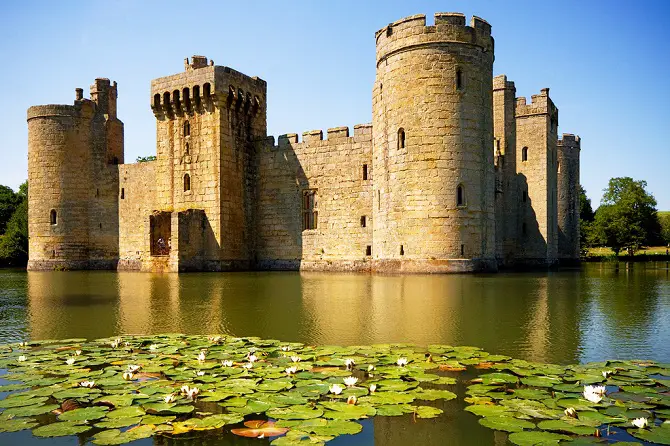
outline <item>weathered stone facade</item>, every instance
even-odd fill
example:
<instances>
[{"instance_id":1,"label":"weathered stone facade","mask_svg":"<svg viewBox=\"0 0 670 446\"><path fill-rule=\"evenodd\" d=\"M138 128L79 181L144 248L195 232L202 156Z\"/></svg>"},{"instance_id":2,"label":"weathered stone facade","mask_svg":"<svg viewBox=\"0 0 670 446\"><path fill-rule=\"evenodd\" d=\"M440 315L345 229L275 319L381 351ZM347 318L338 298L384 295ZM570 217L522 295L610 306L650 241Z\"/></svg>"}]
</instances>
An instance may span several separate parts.
<instances>
[{"instance_id":1,"label":"weathered stone facade","mask_svg":"<svg viewBox=\"0 0 670 446\"><path fill-rule=\"evenodd\" d=\"M545 89L529 103L515 96L515 85L503 76L493 78L494 44L489 23L475 16L468 27L462 14L440 12L429 27L424 15L410 16L377 31L377 74L372 97L373 123L355 126L351 136L347 127L319 130L273 138L266 135L267 83L195 55L185 62L185 72L151 82L151 106L157 122L157 160L134 164L123 164L123 124L116 117L116 83L97 78L88 101L78 88L74 105L37 106L29 108L29 193L30 269L72 269L111 268L148 271L283 269L401 272L451 272L495 270L500 266L547 265L579 258L577 190L579 179L579 138L569 134L557 141L558 112Z\"/></svg>"}]
</instances>

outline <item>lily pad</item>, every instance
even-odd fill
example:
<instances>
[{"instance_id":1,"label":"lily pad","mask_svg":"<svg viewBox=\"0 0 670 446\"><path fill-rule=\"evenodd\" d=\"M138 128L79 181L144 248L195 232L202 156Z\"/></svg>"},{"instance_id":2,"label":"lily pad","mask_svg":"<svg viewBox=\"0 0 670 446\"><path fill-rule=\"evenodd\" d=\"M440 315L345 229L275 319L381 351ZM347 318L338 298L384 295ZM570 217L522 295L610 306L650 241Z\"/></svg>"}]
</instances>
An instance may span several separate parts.
<instances>
[{"instance_id":1,"label":"lily pad","mask_svg":"<svg viewBox=\"0 0 670 446\"><path fill-rule=\"evenodd\" d=\"M569 436L545 431L525 431L521 432L511 433L507 439L514 444L520 446L527 446L546 445L557 444L562 441L567 441L572 439Z\"/></svg>"},{"instance_id":2,"label":"lily pad","mask_svg":"<svg viewBox=\"0 0 670 446\"><path fill-rule=\"evenodd\" d=\"M0 419L0 433L7 432L17 432L26 429L30 429L38 425L38 423L32 419L20 418L15 419Z\"/></svg>"},{"instance_id":3,"label":"lily pad","mask_svg":"<svg viewBox=\"0 0 670 446\"><path fill-rule=\"evenodd\" d=\"M418 406L415 410L416 416L419 418L423 418L425 419L430 418L434 418L438 416L443 413L443 410L441 409L430 406Z\"/></svg>"},{"instance_id":4,"label":"lily pad","mask_svg":"<svg viewBox=\"0 0 670 446\"><path fill-rule=\"evenodd\" d=\"M103 406L95 406L89 407L76 409L62 413L58 418L62 421L71 421L76 422L91 421L100 419L105 417L106 414L109 409Z\"/></svg>"},{"instance_id":5,"label":"lily pad","mask_svg":"<svg viewBox=\"0 0 670 446\"><path fill-rule=\"evenodd\" d=\"M54 437L76 435L84 432L90 429L90 426L84 425L71 421L65 421L63 422L57 422L39 427L32 430L33 435L40 437Z\"/></svg>"},{"instance_id":6,"label":"lily pad","mask_svg":"<svg viewBox=\"0 0 670 446\"><path fill-rule=\"evenodd\" d=\"M507 416L488 416L490 417L483 418L479 420L479 424L480 424L491 429L509 432L520 432L526 429L534 429L536 425L528 421L523 420Z\"/></svg>"},{"instance_id":7,"label":"lily pad","mask_svg":"<svg viewBox=\"0 0 670 446\"><path fill-rule=\"evenodd\" d=\"M324 413L322 409L303 405L299 405L295 406L291 406L286 408L274 408L267 411L267 415L273 418L290 420L295 419L297 420L302 419L308 419L321 417Z\"/></svg>"}]
</instances>

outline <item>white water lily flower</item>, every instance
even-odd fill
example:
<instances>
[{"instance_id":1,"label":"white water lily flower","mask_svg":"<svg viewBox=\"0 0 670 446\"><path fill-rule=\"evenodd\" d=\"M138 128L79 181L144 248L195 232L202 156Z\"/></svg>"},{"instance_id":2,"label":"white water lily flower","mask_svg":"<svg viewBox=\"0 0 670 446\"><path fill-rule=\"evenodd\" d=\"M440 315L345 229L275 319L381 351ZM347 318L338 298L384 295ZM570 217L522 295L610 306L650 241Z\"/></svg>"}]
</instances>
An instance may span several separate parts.
<instances>
[{"instance_id":1,"label":"white water lily flower","mask_svg":"<svg viewBox=\"0 0 670 446\"><path fill-rule=\"evenodd\" d=\"M577 418L577 414L576 410L572 407L570 407L564 410L564 414L568 417L575 418Z\"/></svg>"},{"instance_id":2,"label":"white water lily flower","mask_svg":"<svg viewBox=\"0 0 670 446\"><path fill-rule=\"evenodd\" d=\"M156 344L152 344L148 347L150 348L148 349L152 351L157 349L158 347L158 345Z\"/></svg>"},{"instance_id":3,"label":"white water lily flower","mask_svg":"<svg viewBox=\"0 0 670 446\"><path fill-rule=\"evenodd\" d=\"M368 372L374 371L375 370L375 366L371 364L368 367Z\"/></svg>"},{"instance_id":4,"label":"white water lily flower","mask_svg":"<svg viewBox=\"0 0 670 446\"><path fill-rule=\"evenodd\" d=\"M353 387L358 382L358 378L351 376L350 376L343 379L344 384L348 387Z\"/></svg>"},{"instance_id":5,"label":"white water lily flower","mask_svg":"<svg viewBox=\"0 0 670 446\"><path fill-rule=\"evenodd\" d=\"M198 361L203 362L206 360L206 356L205 351L201 351L198 356L197 359Z\"/></svg>"},{"instance_id":6,"label":"white water lily flower","mask_svg":"<svg viewBox=\"0 0 670 446\"><path fill-rule=\"evenodd\" d=\"M183 394L184 394L188 393L190 389L188 385L184 385L180 388L180 392Z\"/></svg>"},{"instance_id":7,"label":"white water lily flower","mask_svg":"<svg viewBox=\"0 0 670 446\"><path fill-rule=\"evenodd\" d=\"M27 360L27 357L24 355L22 355L18 357L18 361L21 362L23 362Z\"/></svg>"},{"instance_id":8,"label":"white water lily flower","mask_svg":"<svg viewBox=\"0 0 670 446\"><path fill-rule=\"evenodd\" d=\"M163 397L163 401L168 404L169 404L175 401L176 398L174 394L168 394Z\"/></svg>"},{"instance_id":9,"label":"white water lily flower","mask_svg":"<svg viewBox=\"0 0 670 446\"><path fill-rule=\"evenodd\" d=\"M254 354L249 354L248 356L248 360L251 364L252 363L256 361L257 361L258 357Z\"/></svg>"},{"instance_id":10,"label":"white water lily flower","mask_svg":"<svg viewBox=\"0 0 670 446\"><path fill-rule=\"evenodd\" d=\"M73 365L75 362L75 358L73 357L71 357L67 359L66 362L67 365Z\"/></svg>"},{"instance_id":11,"label":"white water lily flower","mask_svg":"<svg viewBox=\"0 0 670 446\"><path fill-rule=\"evenodd\" d=\"M340 385L336 384L331 384L329 387L329 392L333 394L337 395L341 394L344 389Z\"/></svg>"},{"instance_id":12,"label":"white water lily flower","mask_svg":"<svg viewBox=\"0 0 670 446\"><path fill-rule=\"evenodd\" d=\"M353 359L349 358L346 359L345 359L344 363L347 369L351 369L355 363L355 362Z\"/></svg>"},{"instance_id":13,"label":"white water lily flower","mask_svg":"<svg viewBox=\"0 0 670 446\"><path fill-rule=\"evenodd\" d=\"M206 372L204 371L200 371L196 372L196 375L200 377L200 376L204 376Z\"/></svg>"},{"instance_id":14,"label":"white water lily flower","mask_svg":"<svg viewBox=\"0 0 670 446\"><path fill-rule=\"evenodd\" d=\"M76 355L74 356L80 356L82 354L82 350L75 350L74 354Z\"/></svg>"},{"instance_id":15,"label":"white water lily flower","mask_svg":"<svg viewBox=\"0 0 670 446\"><path fill-rule=\"evenodd\" d=\"M289 346L283 346L282 345L281 350L285 352L287 351L290 351L291 349L291 347Z\"/></svg>"},{"instance_id":16,"label":"white water lily flower","mask_svg":"<svg viewBox=\"0 0 670 446\"><path fill-rule=\"evenodd\" d=\"M288 375L295 374L297 372L297 368L296 366L292 366L285 369L286 374Z\"/></svg>"},{"instance_id":17,"label":"white water lily flower","mask_svg":"<svg viewBox=\"0 0 670 446\"><path fill-rule=\"evenodd\" d=\"M584 386L584 393L592 393L598 395L602 397L606 394L606 387L604 386L598 386L586 385L588 386Z\"/></svg>"},{"instance_id":18,"label":"white water lily flower","mask_svg":"<svg viewBox=\"0 0 670 446\"><path fill-rule=\"evenodd\" d=\"M602 399L603 398L599 388L597 393L594 389L594 386L589 385L584 387L583 395L585 399L591 402L595 403L599 403Z\"/></svg>"},{"instance_id":19,"label":"white water lily flower","mask_svg":"<svg viewBox=\"0 0 670 446\"><path fill-rule=\"evenodd\" d=\"M397 363L397 365L402 367L407 365L408 363L408 359L404 357L399 357L396 363Z\"/></svg>"},{"instance_id":20,"label":"white water lily flower","mask_svg":"<svg viewBox=\"0 0 670 446\"><path fill-rule=\"evenodd\" d=\"M190 388L188 392L186 394L187 398L191 400L195 400L195 399L199 393L199 389L196 387L192 387L194 388Z\"/></svg>"},{"instance_id":21,"label":"white water lily flower","mask_svg":"<svg viewBox=\"0 0 670 446\"><path fill-rule=\"evenodd\" d=\"M116 338L115 340L110 343L110 346L115 349L119 346L122 340L120 338Z\"/></svg>"},{"instance_id":22,"label":"white water lily flower","mask_svg":"<svg viewBox=\"0 0 670 446\"><path fill-rule=\"evenodd\" d=\"M232 367L233 365L233 361L231 360L223 360L222 362L222 366L225 367Z\"/></svg>"},{"instance_id":23,"label":"white water lily flower","mask_svg":"<svg viewBox=\"0 0 670 446\"><path fill-rule=\"evenodd\" d=\"M350 404L355 405L357 403L357 399L356 396L352 395L347 398L347 404Z\"/></svg>"},{"instance_id":24,"label":"white water lily flower","mask_svg":"<svg viewBox=\"0 0 670 446\"><path fill-rule=\"evenodd\" d=\"M301 361L301 358L298 356L291 356L290 359L293 360L291 361L296 363Z\"/></svg>"},{"instance_id":25,"label":"white water lily flower","mask_svg":"<svg viewBox=\"0 0 670 446\"><path fill-rule=\"evenodd\" d=\"M24 348L28 347L28 342L26 341L24 341L19 343L19 347Z\"/></svg>"},{"instance_id":26,"label":"white water lily flower","mask_svg":"<svg viewBox=\"0 0 670 446\"><path fill-rule=\"evenodd\" d=\"M611 370L606 370L608 371L603 371L601 372L603 377L606 379L611 375L613 374L613 371Z\"/></svg>"},{"instance_id":27,"label":"white water lily flower","mask_svg":"<svg viewBox=\"0 0 670 446\"><path fill-rule=\"evenodd\" d=\"M646 418L640 417L642 418L636 418L631 421L632 425L640 429L647 427L648 423L648 422L647 418Z\"/></svg>"},{"instance_id":28,"label":"white water lily flower","mask_svg":"<svg viewBox=\"0 0 670 446\"><path fill-rule=\"evenodd\" d=\"M253 368L253 362L249 362L245 364L241 367L247 368L245 369L249 369Z\"/></svg>"},{"instance_id":29,"label":"white water lily flower","mask_svg":"<svg viewBox=\"0 0 670 446\"><path fill-rule=\"evenodd\" d=\"M129 347L131 346L130 342L126 341L124 344L125 347Z\"/></svg>"},{"instance_id":30,"label":"white water lily flower","mask_svg":"<svg viewBox=\"0 0 670 446\"><path fill-rule=\"evenodd\" d=\"M375 392L377 387L376 384L372 383L374 384L370 384L369 389L370 393L374 393Z\"/></svg>"},{"instance_id":31,"label":"white water lily flower","mask_svg":"<svg viewBox=\"0 0 670 446\"><path fill-rule=\"evenodd\" d=\"M131 372L124 372L122 376L124 380L132 380L134 376L135 375Z\"/></svg>"},{"instance_id":32,"label":"white water lily flower","mask_svg":"<svg viewBox=\"0 0 670 446\"><path fill-rule=\"evenodd\" d=\"M83 381L79 383L80 388L81 387L92 388L95 386L95 382L93 381Z\"/></svg>"},{"instance_id":33,"label":"white water lily flower","mask_svg":"<svg viewBox=\"0 0 670 446\"><path fill-rule=\"evenodd\" d=\"M131 373L134 373L140 370L141 366L137 365L132 365L132 364L127 366L127 371Z\"/></svg>"}]
</instances>

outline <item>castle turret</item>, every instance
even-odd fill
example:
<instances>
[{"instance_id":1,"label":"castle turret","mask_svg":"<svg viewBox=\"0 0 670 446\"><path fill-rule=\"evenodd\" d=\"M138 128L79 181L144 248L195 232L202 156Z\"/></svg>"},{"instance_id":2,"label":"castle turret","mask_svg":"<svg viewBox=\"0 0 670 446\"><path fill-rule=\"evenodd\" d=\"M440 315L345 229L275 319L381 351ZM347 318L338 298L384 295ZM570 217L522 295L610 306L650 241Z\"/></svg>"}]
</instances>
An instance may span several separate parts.
<instances>
[{"instance_id":1,"label":"castle turret","mask_svg":"<svg viewBox=\"0 0 670 446\"><path fill-rule=\"evenodd\" d=\"M112 87L107 79L97 79L91 88L92 100L83 98L83 89L75 89L75 104L33 106L28 109L28 132L29 230L29 270L61 268L72 269L110 268L118 258L118 214L116 205L118 186L116 164L123 159L123 125L116 117L116 84Z\"/></svg>"},{"instance_id":2,"label":"castle turret","mask_svg":"<svg viewBox=\"0 0 670 446\"><path fill-rule=\"evenodd\" d=\"M494 185L492 95L492 66L494 58L494 44L489 23L475 16L467 27L464 15L455 13L437 13L434 26L426 26L425 15L411 16L390 24L376 33L377 72L373 93L373 254L378 270L438 272L495 269Z\"/></svg>"},{"instance_id":3,"label":"castle turret","mask_svg":"<svg viewBox=\"0 0 670 446\"><path fill-rule=\"evenodd\" d=\"M557 180L558 200L557 204L558 226L558 258L561 263L571 263L578 260L580 256L580 232L579 179L580 171L579 167L580 157L581 141L579 136L564 133L558 141L557 152Z\"/></svg>"}]
</instances>

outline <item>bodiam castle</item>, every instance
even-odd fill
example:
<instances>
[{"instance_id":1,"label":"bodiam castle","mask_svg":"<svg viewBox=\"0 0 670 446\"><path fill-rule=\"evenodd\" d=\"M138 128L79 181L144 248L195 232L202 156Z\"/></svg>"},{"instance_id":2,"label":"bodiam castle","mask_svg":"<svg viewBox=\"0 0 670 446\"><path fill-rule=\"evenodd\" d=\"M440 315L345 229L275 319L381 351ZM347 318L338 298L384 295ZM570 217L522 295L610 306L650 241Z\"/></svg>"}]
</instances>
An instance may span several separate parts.
<instances>
[{"instance_id":1,"label":"bodiam castle","mask_svg":"<svg viewBox=\"0 0 670 446\"><path fill-rule=\"evenodd\" d=\"M124 163L124 127L117 115L117 83L103 78L95 79L88 100L78 87L73 105L44 105L29 107L29 270L74 269L108 269L149 271L324 270L421 273L494 271L499 268L531 265L546 266L579 260L579 211L578 200L580 137L570 134L558 135L558 111L545 88L531 98L516 97L514 83L504 75L493 77L494 43L489 22L473 16L468 27L462 13L437 13L428 27L424 15L408 16L376 31L376 79L372 88L372 123L307 132L267 136L267 82L197 56L186 59L183 72L151 81L150 107L156 119L156 161Z\"/></svg>"}]
</instances>

